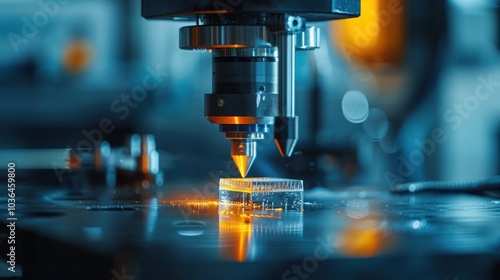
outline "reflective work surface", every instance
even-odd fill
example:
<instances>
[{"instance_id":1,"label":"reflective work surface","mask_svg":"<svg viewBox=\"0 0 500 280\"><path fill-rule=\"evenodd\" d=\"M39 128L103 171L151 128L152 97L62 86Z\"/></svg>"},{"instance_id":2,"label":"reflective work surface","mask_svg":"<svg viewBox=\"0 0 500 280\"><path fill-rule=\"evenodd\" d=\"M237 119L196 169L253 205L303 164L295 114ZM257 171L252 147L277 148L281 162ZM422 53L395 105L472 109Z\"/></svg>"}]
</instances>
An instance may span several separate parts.
<instances>
[{"instance_id":1,"label":"reflective work surface","mask_svg":"<svg viewBox=\"0 0 500 280\"><path fill-rule=\"evenodd\" d=\"M281 209L256 210L251 211L235 207L219 209L218 200L173 200L170 194L126 192L98 193L94 191L34 191L24 194L20 191L17 200L17 231L19 267L26 279L282 279L500 279L500 199L469 195L421 194L398 196L359 187L336 190L318 189L304 192L304 211L288 211ZM1 222L6 223L6 201L4 201ZM4 268L0 276L7 275Z\"/></svg>"}]
</instances>

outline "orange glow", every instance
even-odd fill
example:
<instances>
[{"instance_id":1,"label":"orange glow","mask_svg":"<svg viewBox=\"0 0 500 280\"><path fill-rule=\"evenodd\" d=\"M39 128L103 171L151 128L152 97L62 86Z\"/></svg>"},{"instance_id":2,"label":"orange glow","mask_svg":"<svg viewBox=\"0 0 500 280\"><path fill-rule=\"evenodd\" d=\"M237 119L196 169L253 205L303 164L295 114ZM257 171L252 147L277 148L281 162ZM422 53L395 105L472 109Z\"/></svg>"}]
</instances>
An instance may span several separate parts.
<instances>
[{"instance_id":1,"label":"orange glow","mask_svg":"<svg viewBox=\"0 0 500 280\"><path fill-rule=\"evenodd\" d=\"M343 231L337 240L340 246L340 250L347 255L357 257L371 257L379 254L386 248L389 242L389 234L377 224L377 220L371 219L361 219L359 220L353 220L351 224Z\"/></svg>"},{"instance_id":2,"label":"orange glow","mask_svg":"<svg viewBox=\"0 0 500 280\"><path fill-rule=\"evenodd\" d=\"M401 63L404 57L405 45L405 35L406 25L405 21L406 13L406 5L404 0L369 0L367 1L361 1L361 16L357 18L330 22L331 37L333 41L333 45L336 46L340 55L349 62L354 61L369 65L379 63L384 63L397 65Z\"/></svg>"},{"instance_id":3,"label":"orange glow","mask_svg":"<svg viewBox=\"0 0 500 280\"><path fill-rule=\"evenodd\" d=\"M72 169L75 169L80 167L81 165L81 159L79 155L75 152L72 150L70 153L69 157L67 160L67 166Z\"/></svg>"},{"instance_id":4,"label":"orange glow","mask_svg":"<svg viewBox=\"0 0 500 280\"><path fill-rule=\"evenodd\" d=\"M220 205L219 216L219 244L221 256L227 259L239 262L243 262L249 258L249 248L252 241L252 235L254 218L259 219L282 219L281 213L279 214L253 213L240 205L241 206L229 205Z\"/></svg>"},{"instance_id":5,"label":"orange glow","mask_svg":"<svg viewBox=\"0 0 500 280\"><path fill-rule=\"evenodd\" d=\"M219 202L215 200L213 201L189 201L184 204L188 206L201 207L209 207L218 206Z\"/></svg>"},{"instance_id":6,"label":"orange glow","mask_svg":"<svg viewBox=\"0 0 500 280\"><path fill-rule=\"evenodd\" d=\"M238 117L234 117L235 124L243 124L245 123L245 119L243 118Z\"/></svg>"},{"instance_id":7,"label":"orange glow","mask_svg":"<svg viewBox=\"0 0 500 280\"><path fill-rule=\"evenodd\" d=\"M213 48L247 48L252 47L251 45L239 44L227 44L223 45L212 45L206 47L209 48L207 47Z\"/></svg>"},{"instance_id":8,"label":"orange glow","mask_svg":"<svg viewBox=\"0 0 500 280\"><path fill-rule=\"evenodd\" d=\"M252 229L252 225L251 216L239 211L236 212L227 210L222 210L219 215L219 239L221 254L224 258L239 262L242 262L246 260L248 255L248 248L251 241Z\"/></svg>"},{"instance_id":9,"label":"orange glow","mask_svg":"<svg viewBox=\"0 0 500 280\"><path fill-rule=\"evenodd\" d=\"M206 217L218 217L218 207L219 203L218 200L186 200L182 201L178 200L176 201L170 201L169 205L176 207L183 208L183 213L189 213L191 218Z\"/></svg>"},{"instance_id":10,"label":"orange glow","mask_svg":"<svg viewBox=\"0 0 500 280\"><path fill-rule=\"evenodd\" d=\"M87 69L91 61L92 54L90 46L86 42L81 40L77 40L70 43L66 48L63 58L63 63L66 70L72 73L77 74L81 73Z\"/></svg>"}]
</instances>

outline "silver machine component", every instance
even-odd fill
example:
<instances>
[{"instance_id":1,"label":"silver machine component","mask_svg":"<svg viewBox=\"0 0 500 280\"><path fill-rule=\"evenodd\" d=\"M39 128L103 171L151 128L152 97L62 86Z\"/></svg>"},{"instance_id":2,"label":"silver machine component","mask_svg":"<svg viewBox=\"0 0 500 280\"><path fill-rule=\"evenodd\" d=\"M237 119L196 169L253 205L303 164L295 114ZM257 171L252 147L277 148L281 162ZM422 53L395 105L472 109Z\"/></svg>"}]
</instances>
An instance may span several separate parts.
<instances>
[{"instance_id":1,"label":"silver machine component","mask_svg":"<svg viewBox=\"0 0 500 280\"><path fill-rule=\"evenodd\" d=\"M1 166L8 166L9 162L15 164L16 169L72 169L79 168L81 164L81 160L78 155L68 148L63 149L22 149L0 150L0 162Z\"/></svg>"},{"instance_id":2,"label":"silver machine component","mask_svg":"<svg viewBox=\"0 0 500 280\"><path fill-rule=\"evenodd\" d=\"M306 24L306 20L327 20L359 16L360 6L359 0L346 1L334 0L324 0L307 3L300 1L273 0L269 1L229 1L220 5L212 5L205 1L194 4L190 1L150 0L142 0L142 13L145 18L189 19L196 20L197 24L193 26L187 26L180 29L180 48L188 50L211 49L213 57L213 78L212 93L205 95L205 116L211 122L219 125L227 140L231 140L231 155L242 177L246 176L257 155L256 141L263 139L265 133L272 133L281 156L290 157L298 140L298 118L295 114L295 50L314 50L320 47L320 29Z\"/></svg>"},{"instance_id":3,"label":"silver machine component","mask_svg":"<svg viewBox=\"0 0 500 280\"><path fill-rule=\"evenodd\" d=\"M116 177L117 185L121 186L134 185L138 185L143 187L152 184L159 186L163 185L163 173L160 169L160 160L158 151L156 149L156 144L154 136L149 134L142 135L134 134L127 138L124 149L120 149L113 161L112 168L116 170Z\"/></svg>"},{"instance_id":4,"label":"silver machine component","mask_svg":"<svg viewBox=\"0 0 500 280\"><path fill-rule=\"evenodd\" d=\"M126 145L125 154L120 158L120 162L121 168L131 170L137 173L150 174L154 175L159 173L159 155L156 149L156 144L154 136L149 134L144 135L134 134L128 137L126 141Z\"/></svg>"}]
</instances>

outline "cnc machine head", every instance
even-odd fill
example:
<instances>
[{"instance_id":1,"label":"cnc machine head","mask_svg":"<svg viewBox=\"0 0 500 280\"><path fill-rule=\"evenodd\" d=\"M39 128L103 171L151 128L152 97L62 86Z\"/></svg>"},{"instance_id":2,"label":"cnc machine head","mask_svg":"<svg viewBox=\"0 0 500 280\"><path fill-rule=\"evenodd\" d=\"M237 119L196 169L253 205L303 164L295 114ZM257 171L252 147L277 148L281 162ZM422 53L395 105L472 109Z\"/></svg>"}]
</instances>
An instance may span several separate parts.
<instances>
[{"instance_id":1,"label":"cnc machine head","mask_svg":"<svg viewBox=\"0 0 500 280\"><path fill-rule=\"evenodd\" d=\"M318 48L320 44L319 28L307 25L305 21L332 20L360 16L360 0L328 0L306 1L292 0L205 0L201 1L175 0L142 0L142 15L147 19L195 20L197 25L180 28L180 48L193 50L200 49L211 49L213 57L213 67L212 93L205 95L205 116L211 122L219 125L226 139L231 140L231 155L242 176L245 177L256 157L256 141L263 139L265 133L273 133L275 142L282 157L291 156L298 138L298 118L295 114L295 67L295 50L312 50Z\"/></svg>"}]
</instances>

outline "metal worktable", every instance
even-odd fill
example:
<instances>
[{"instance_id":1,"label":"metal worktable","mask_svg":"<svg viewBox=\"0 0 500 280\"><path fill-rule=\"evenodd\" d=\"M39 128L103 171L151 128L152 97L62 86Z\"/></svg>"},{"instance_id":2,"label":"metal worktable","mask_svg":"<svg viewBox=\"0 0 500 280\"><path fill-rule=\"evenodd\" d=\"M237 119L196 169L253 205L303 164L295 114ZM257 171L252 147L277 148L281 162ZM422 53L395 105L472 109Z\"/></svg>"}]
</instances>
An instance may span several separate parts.
<instances>
[{"instance_id":1,"label":"metal worktable","mask_svg":"<svg viewBox=\"0 0 500 280\"><path fill-rule=\"evenodd\" d=\"M500 279L500 198L463 194L424 194L396 195L366 187L338 187L334 189L318 188L304 192L304 212L275 210L247 212L220 211L213 198L191 200L193 187L176 189L189 190L189 194L163 188L158 190L107 189L66 190L18 185L17 205L19 253L24 279L282 279ZM7 216L2 213L1 219L4 224Z\"/></svg>"}]
</instances>

